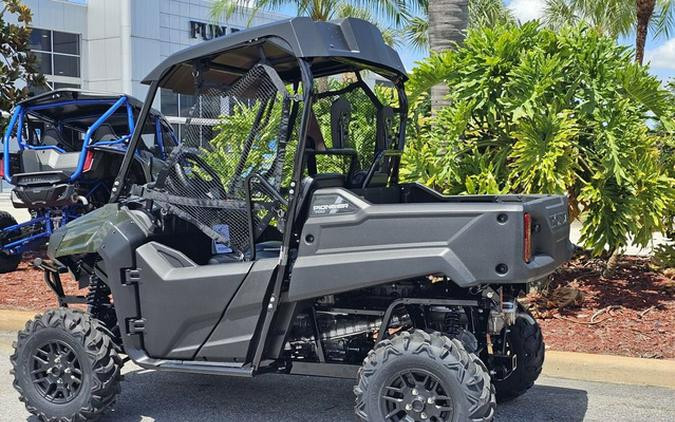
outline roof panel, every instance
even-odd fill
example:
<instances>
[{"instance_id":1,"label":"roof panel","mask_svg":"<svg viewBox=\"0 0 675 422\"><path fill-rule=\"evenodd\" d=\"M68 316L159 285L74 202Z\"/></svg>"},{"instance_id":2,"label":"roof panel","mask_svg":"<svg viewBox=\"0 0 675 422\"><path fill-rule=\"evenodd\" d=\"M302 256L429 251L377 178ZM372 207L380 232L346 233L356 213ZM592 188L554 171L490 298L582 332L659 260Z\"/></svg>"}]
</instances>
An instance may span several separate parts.
<instances>
[{"instance_id":1,"label":"roof panel","mask_svg":"<svg viewBox=\"0 0 675 422\"><path fill-rule=\"evenodd\" d=\"M288 81L298 80L300 76L295 58L319 58L322 64L314 70L328 69L334 73L352 70L355 62L376 69L384 76L394 79L398 78L407 79L406 71L396 51L384 43L380 31L372 24L363 20L351 18L333 22L316 22L306 17L297 17L256 27L201 43L178 52L169 57L152 71L143 81L146 85L169 75L168 79L162 80L162 86L183 91L185 79L191 78L191 66L175 69L179 64L190 64L206 58L218 64L247 72L259 59L259 47L262 46L271 65L277 67L281 76ZM333 65L325 65L331 61L335 61ZM314 76L324 76L327 74L318 74Z\"/></svg>"}]
</instances>

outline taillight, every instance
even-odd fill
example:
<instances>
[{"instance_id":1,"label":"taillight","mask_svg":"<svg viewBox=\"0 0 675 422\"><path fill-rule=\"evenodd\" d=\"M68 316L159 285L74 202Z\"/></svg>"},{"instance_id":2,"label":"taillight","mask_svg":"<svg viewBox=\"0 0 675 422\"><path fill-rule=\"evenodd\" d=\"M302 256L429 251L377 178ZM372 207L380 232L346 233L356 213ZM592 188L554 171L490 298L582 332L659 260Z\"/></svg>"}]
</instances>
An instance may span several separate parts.
<instances>
[{"instance_id":1,"label":"taillight","mask_svg":"<svg viewBox=\"0 0 675 422\"><path fill-rule=\"evenodd\" d=\"M87 151L87 153L85 159L83 170L83 172L87 172L90 171L93 166L94 151Z\"/></svg>"},{"instance_id":2,"label":"taillight","mask_svg":"<svg viewBox=\"0 0 675 422\"><path fill-rule=\"evenodd\" d=\"M525 213L523 216L523 244L524 242L523 251L523 260L527 263L531 262L532 254L532 240L531 236L532 232L532 221L531 217L529 213Z\"/></svg>"}]
</instances>

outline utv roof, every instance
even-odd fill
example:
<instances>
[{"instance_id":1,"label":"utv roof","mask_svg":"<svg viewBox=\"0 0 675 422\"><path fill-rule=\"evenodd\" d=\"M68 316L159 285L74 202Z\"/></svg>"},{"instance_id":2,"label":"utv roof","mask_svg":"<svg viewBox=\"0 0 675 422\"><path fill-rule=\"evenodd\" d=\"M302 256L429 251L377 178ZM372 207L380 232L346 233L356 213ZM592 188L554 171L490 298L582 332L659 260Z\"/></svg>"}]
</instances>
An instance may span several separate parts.
<instances>
[{"instance_id":1,"label":"utv roof","mask_svg":"<svg viewBox=\"0 0 675 422\"><path fill-rule=\"evenodd\" d=\"M252 28L204 42L171 55L148 75L142 83L148 84L161 80L161 86L187 93L194 88L192 73L196 64L202 63L207 65L208 69L205 79L227 84L249 70L262 59L261 54L286 82L297 81L301 78L300 71L296 58L312 59L312 70L315 77L331 75L366 68L374 71L390 79L407 79L406 71L396 51L386 45L379 30L369 22L354 18L330 22L316 22L306 17L297 17Z\"/></svg>"},{"instance_id":2,"label":"utv roof","mask_svg":"<svg viewBox=\"0 0 675 422\"><path fill-rule=\"evenodd\" d=\"M17 104L27 109L31 115L55 122L62 122L66 121L71 125L85 128L90 126L100 117L109 110L114 103L123 97L127 97L127 102L132 108L136 117L144 104L136 98L128 95L88 91L78 89L66 88L40 94L20 102ZM128 124L128 115L125 107L120 107L108 120L108 124L115 126ZM156 110L151 110L152 115L161 116L160 112Z\"/></svg>"}]
</instances>

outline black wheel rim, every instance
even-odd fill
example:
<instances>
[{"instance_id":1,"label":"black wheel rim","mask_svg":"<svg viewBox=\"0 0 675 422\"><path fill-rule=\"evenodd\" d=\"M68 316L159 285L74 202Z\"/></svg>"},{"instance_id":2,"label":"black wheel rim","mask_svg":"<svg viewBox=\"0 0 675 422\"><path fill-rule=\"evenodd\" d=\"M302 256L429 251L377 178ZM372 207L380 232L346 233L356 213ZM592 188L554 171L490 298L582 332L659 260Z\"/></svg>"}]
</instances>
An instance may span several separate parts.
<instances>
[{"instance_id":1,"label":"black wheel rim","mask_svg":"<svg viewBox=\"0 0 675 422\"><path fill-rule=\"evenodd\" d=\"M83 376L80 363L75 352L69 345L62 341L53 340L36 349L31 360L31 377L34 385L39 394L52 403L61 404L69 402L75 398L81 389Z\"/></svg>"},{"instance_id":2,"label":"black wheel rim","mask_svg":"<svg viewBox=\"0 0 675 422\"><path fill-rule=\"evenodd\" d=\"M401 371L387 383L380 394L381 410L385 421L398 422L443 422L451 420L454 412L453 402L438 378L430 372L420 369Z\"/></svg>"}]
</instances>

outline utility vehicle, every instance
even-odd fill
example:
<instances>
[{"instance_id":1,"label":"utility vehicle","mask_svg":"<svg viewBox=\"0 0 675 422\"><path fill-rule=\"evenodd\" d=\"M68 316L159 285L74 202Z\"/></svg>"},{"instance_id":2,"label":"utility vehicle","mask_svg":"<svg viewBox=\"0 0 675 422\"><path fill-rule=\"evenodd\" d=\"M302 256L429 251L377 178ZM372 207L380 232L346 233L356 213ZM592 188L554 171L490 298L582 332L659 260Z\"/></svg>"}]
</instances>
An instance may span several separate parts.
<instances>
[{"instance_id":1,"label":"utility vehicle","mask_svg":"<svg viewBox=\"0 0 675 422\"><path fill-rule=\"evenodd\" d=\"M0 273L15 271L24 252L35 251L44 245L54 229L107 202L110 197L112 184L118 172L142 104L139 100L128 96L83 91L78 89L61 89L33 97L17 104L4 134L0 174L5 181L13 186L11 197L13 207L28 209L32 218L20 225L9 212L0 212ZM145 142L141 144L129 174L132 183L143 183L152 180L151 171L159 172L159 164L176 143L171 127L158 112L152 111L141 129Z\"/></svg>"},{"instance_id":2,"label":"utility vehicle","mask_svg":"<svg viewBox=\"0 0 675 422\"><path fill-rule=\"evenodd\" d=\"M524 393L539 375L544 357L542 335L535 321L516 301L529 282L546 276L571 255L566 199L561 196L444 196L420 184L399 182L399 168L405 141L407 107L404 84L408 76L398 56L372 24L356 19L322 23L296 17L196 45L169 57L145 78L150 90L139 119L144 122L159 90L193 97L196 103L181 130L181 144L170 155L167 168L156 181L121 192L142 133L137 128L114 185L111 203L57 230L49 241L48 260L37 262L65 304L60 275L69 271L87 291L88 313L63 307L36 317L19 334L12 360L16 388L30 411L44 420L81 420L95 418L113 403L120 388L121 352L142 368L246 377L270 373L354 378L357 418L372 421L490 421L493 416L497 395L506 399ZM368 83L374 73L386 84Z\"/></svg>"}]
</instances>

